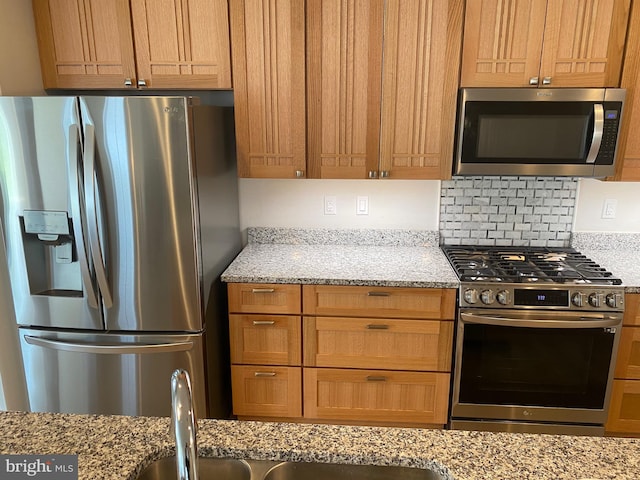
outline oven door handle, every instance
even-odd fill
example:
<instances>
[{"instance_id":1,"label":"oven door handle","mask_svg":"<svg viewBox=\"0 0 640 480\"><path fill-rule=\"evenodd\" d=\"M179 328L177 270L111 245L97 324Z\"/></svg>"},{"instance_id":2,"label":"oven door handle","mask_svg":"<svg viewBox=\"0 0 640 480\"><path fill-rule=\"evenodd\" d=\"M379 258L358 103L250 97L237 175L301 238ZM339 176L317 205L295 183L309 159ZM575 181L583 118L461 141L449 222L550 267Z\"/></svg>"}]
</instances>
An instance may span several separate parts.
<instances>
[{"instance_id":1,"label":"oven door handle","mask_svg":"<svg viewBox=\"0 0 640 480\"><path fill-rule=\"evenodd\" d=\"M582 317L578 320L531 319L518 319L478 314L464 312L460 314L462 320L467 323L518 327L541 328L561 328L565 329L570 328L602 328L619 326L621 322L620 318L612 317L603 317L595 319L591 319L587 317Z\"/></svg>"}]
</instances>

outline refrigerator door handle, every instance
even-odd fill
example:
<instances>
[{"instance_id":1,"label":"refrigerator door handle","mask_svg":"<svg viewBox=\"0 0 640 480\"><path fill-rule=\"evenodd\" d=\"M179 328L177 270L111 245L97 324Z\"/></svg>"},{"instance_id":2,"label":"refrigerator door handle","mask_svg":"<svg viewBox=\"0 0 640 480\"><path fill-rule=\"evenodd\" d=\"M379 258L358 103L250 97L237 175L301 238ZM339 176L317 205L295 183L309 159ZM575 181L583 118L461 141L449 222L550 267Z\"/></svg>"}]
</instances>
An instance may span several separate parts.
<instances>
[{"instance_id":1,"label":"refrigerator door handle","mask_svg":"<svg viewBox=\"0 0 640 480\"><path fill-rule=\"evenodd\" d=\"M91 248L90 247L99 288L102 294L105 308L110 308L113 304L113 302L100 242L97 213L98 201L96 187L95 153L95 130L94 126L86 123L85 127L84 158L84 181L86 205L89 239Z\"/></svg>"},{"instance_id":2,"label":"refrigerator door handle","mask_svg":"<svg viewBox=\"0 0 640 480\"><path fill-rule=\"evenodd\" d=\"M42 338L28 335L23 336L27 343L31 345L56 350L71 352L90 354L135 354L162 353L186 351L193 349L193 342L189 341L185 341L172 343L142 343L109 345L79 343Z\"/></svg>"},{"instance_id":3,"label":"refrigerator door handle","mask_svg":"<svg viewBox=\"0 0 640 480\"><path fill-rule=\"evenodd\" d=\"M80 266L82 282L85 289L89 306L93 308L98 308L98 304L95 284L90 272L84 233L83 230L83 218L81 213L79 183L80 179L79 174L79 158L78 153L79 137L78 133L79 125L71 124L69 134L69 148L70 156L68 160L69 168L68 172L69 180L71 213L73 230L76 241L76 249L78 256Z\"/></svg>"}]
</instances>

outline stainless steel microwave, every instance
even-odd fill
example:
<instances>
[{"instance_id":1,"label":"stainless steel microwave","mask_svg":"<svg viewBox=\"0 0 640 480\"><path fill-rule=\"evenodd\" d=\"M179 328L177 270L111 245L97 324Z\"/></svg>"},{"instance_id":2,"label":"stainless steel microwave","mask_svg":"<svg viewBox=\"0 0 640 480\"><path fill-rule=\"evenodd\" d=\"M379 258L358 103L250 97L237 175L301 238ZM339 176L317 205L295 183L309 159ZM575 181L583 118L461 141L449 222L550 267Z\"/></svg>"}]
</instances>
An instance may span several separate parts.
<instances>
[{"instance_id":1,"label":"stainless steel microwave","mask_svg":"<svg viewBox=\"0 0 640 480\"><path fill-rule=\"evenodd\" d=\"M614 174L617 145L626 90L621 89L588 88L576 89L497 88L462 88L460 92L458 114L456 153L453 170L453 175L518 175L602 177Z\"/></svg>"}]
</instances>

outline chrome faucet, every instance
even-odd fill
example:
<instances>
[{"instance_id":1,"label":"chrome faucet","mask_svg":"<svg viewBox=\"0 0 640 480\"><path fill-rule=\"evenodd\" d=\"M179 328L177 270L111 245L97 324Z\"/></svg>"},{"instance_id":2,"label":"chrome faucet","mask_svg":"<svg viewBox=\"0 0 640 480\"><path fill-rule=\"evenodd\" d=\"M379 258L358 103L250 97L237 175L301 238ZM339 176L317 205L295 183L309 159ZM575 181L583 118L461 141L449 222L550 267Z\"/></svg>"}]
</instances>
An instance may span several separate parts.
<instances>
[{"instance_id":1,"label":"chrome faucet","mask_svg":"<svg viewBox=\"0 0 640 480\"><path fill-rule=\"evenodd\" d=\"M176 452L177 480L197 480L197 456L196 423L192 401L191 383L187 370L178 369L173 372L171 379L171 395L172 403L171 430L175 438Z\"/></svg>"}]
</instances>

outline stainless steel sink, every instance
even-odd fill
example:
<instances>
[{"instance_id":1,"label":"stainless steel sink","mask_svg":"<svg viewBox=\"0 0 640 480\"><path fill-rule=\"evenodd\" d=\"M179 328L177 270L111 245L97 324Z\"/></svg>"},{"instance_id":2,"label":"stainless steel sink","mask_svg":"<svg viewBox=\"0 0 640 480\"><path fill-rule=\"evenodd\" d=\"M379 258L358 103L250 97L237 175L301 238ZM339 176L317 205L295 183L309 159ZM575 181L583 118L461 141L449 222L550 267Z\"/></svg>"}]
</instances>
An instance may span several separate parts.
<instances>
[{"instance_id":1,"label":"stainless steel sink","mask_svg":"<svg viewBox=\"0 0 640 480\"><path fill-rule=\"evenodd\" d=\"M338 479L361 480L444 480L445 478L435 471L423 469L404 467L342 464L265 461L198 457L199 480L334 480ZM176 468L175 457L169 457L154 461L141 473L137 480L176 480Z\"/></svg>"},{"instance_id":2,"label":"stainless steel sink","mask_svg":"<svg viewBox=\"0 0 640 480\"><path fill-rule=\"evenodd\" d=\"M341 464L311 463L283 462L268 471L263 480L333 480L338 479L361 480L439 480L444 479L440 474L431 470L403 467Z\"/></svg>"},{"instance_id":3,"label":"stainless steel sink","mask_svg":"<svg viewBox=\"0 0 640 480\"><path fill-rule=\"evenodd\" d=\"M251 469L248 463L241 460L222 458L208 458L198 457L198 469L199 478L203 480L212 479L216 479L223 480L227 479L240 480L251 480ZM142 471L136 480L174 480L177 478L176 463L176 457L170 457L157 460L152 463ZM274 461L274 465L278 464Z\"/></svg>"}]
</instances>

